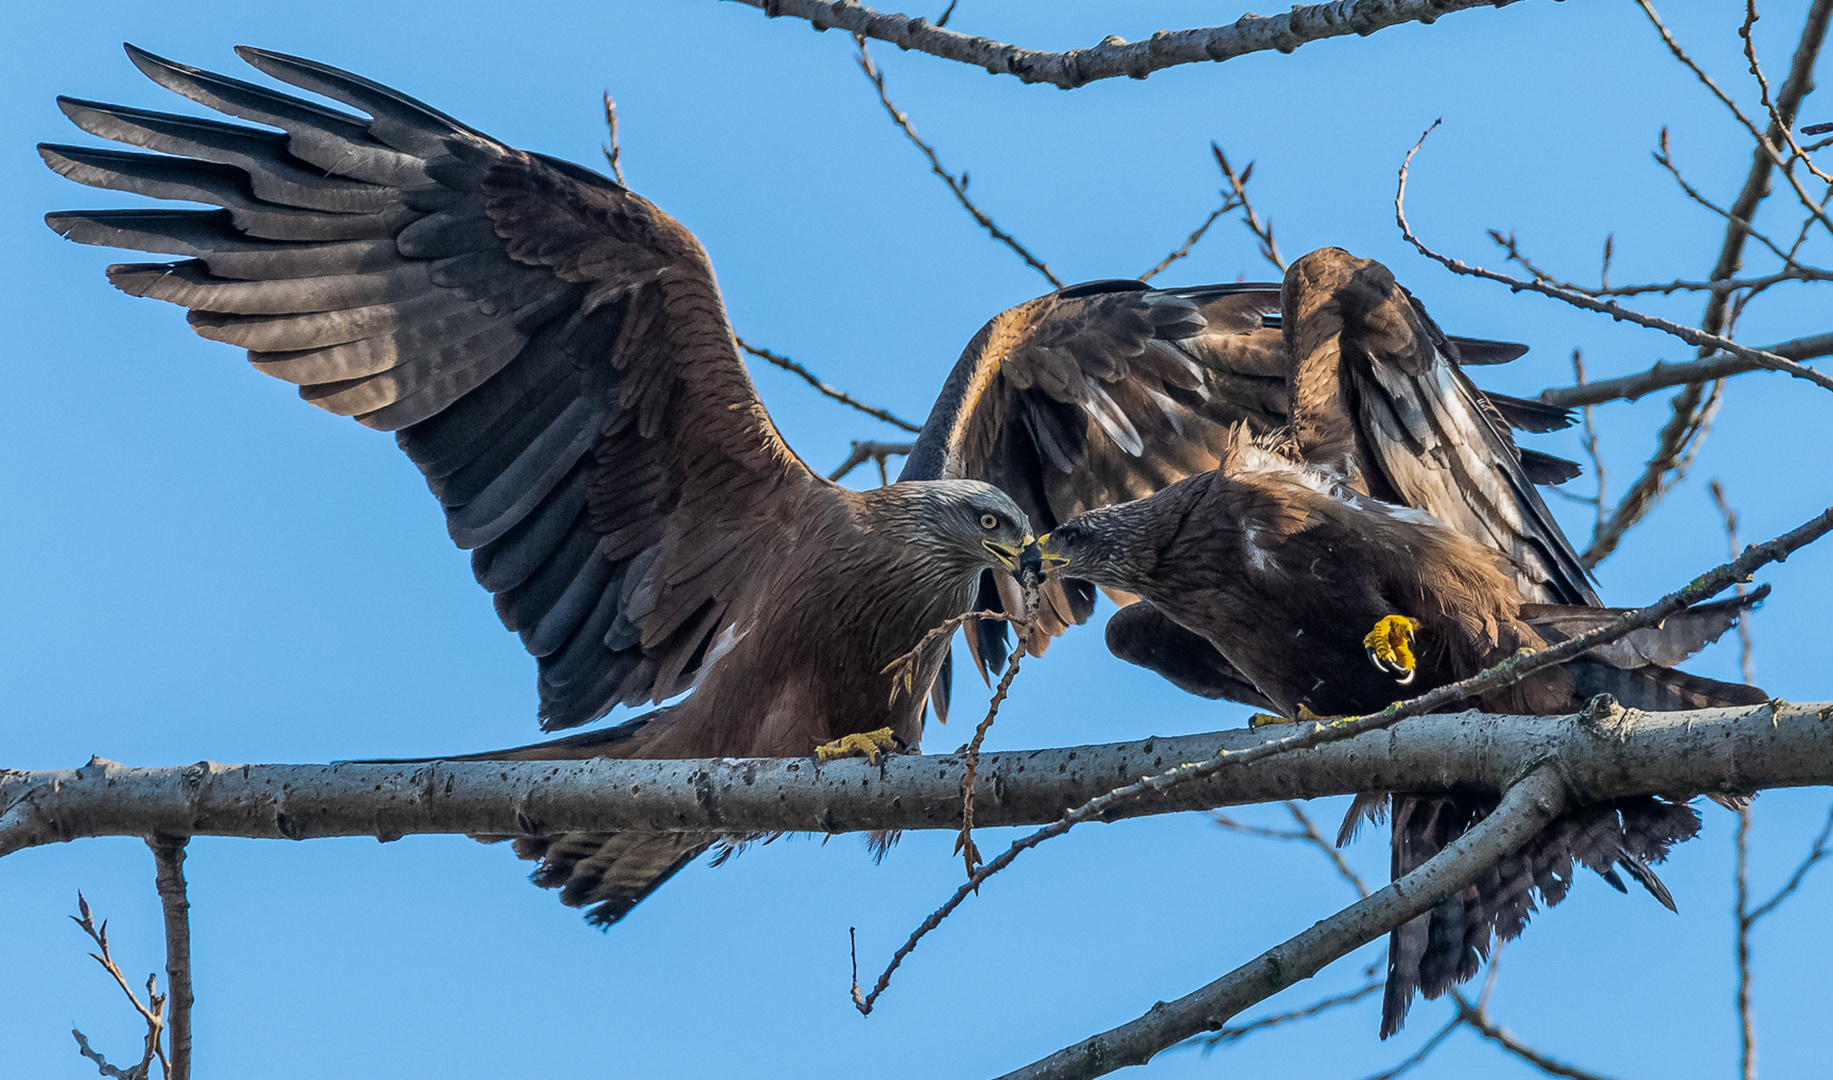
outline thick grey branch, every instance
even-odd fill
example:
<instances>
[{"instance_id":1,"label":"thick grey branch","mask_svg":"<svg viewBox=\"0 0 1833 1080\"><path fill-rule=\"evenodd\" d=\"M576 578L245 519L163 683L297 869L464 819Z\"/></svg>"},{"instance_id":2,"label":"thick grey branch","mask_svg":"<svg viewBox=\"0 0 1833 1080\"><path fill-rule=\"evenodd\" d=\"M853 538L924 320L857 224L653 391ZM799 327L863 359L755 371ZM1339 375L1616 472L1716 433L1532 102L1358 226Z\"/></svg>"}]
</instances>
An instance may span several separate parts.
<instances>
[{"instance_id":1,"label":"thick grey branch","mask_svg":"<svg viewBox=\"0 0 1833 1080\"><path fill-rule=\"evenodd\" d=\"M212 835L275 839L422 834L511 834L533 827L557 832L624 829L841 832L898 828L959 829L961 822L960 755L891 756L876 767L856 759L822 764L809 759L427 763L421 764L233 765L205 762L183 767L135 768L98 759L77 770L0 771L0 855L38 845L99 835ZM1527 764L1557 753L1572 788L1586 798L1681 792L1741 793L1769 787L1833 784L1833 705L1777 703L1773 706L1666 713L1605 712L1593 717L1499 717L1472 712L1409 718L1388 729L1282 754L1130 799L1108 808L1104 820L1377 790L1433 790L1458 781L1500 789ZM1241 729L1184 737L1061 749L982 754L976 782L976 824L983 828L1047 823L1121 784L1189 762L1248 751L1271 741L1264 730Z\"/></svg>"},{"instance_id":2,"label":"thick grey branch","mask_svg":"<svg viewBox=\"0 0 1833 1080\"><path fill-rule=\"evenodd\" d=\"M1158 1051L1201 1032L1221 1030L1228 1019L1248 1007L1312 975L1335 960L1429 909L1439 900L1470 883L1480 873L1518 847L1568 806L1569 795L1556 768L1542 765L1508 789L1496 812L1412 872L1259 956L1212 983L1176 1001L1157 1003L1143 1016L1006 1075L1002 1080L1082 1080L1148 1061Z\"/></svg>"},{"instance_id":3,"label":"thick grey branch","mask_svg":"<svg viewBox=\"0 0 1833 1080\"><path fill-rule=\"evenodd\" d=\"M1675 363L1659 362L1651 369L1634 375L1541 391L1539 399L1548 404L1569 408L1618 400L1634 401L1649 393L1670 387L1711 381L1751 371L1774 370L1747 358L1724 353L1716 353L1702 359ZM1797 361L1833 355L1833 333L1824 333L1769 345L1759 350Z\"/></svg>"},{"instance_id":4,"label":"thick grey branch","mask_svg":"<svg viewBox=\"0 0 1833 1080\"><path fill-rule=\"evenodd\" d=\"M1124 76L1141 79L1158 70L1187 63L1225 60L1260 51L1275 50L1288 53L1311 41L1352 34L1366 36L1380 29L1411 22L1432 23L1441 15L1470 8L1503 6L1514 0L1349 0L1294 6L1289 12L1274 16L1244 15L1228 26L1156 32L1147 40L1130 43L1111 35L1092 48L1053 52L1028 49L942 28L923 18L875 11L852 0L738 0L763 10L769 17L790 16L806 20L820 31L837 28L920 52L981 67L994 74L1010 74L1027 83L1048 83L1069 90L1095 80Z\"/></svg>"}]
</instances>

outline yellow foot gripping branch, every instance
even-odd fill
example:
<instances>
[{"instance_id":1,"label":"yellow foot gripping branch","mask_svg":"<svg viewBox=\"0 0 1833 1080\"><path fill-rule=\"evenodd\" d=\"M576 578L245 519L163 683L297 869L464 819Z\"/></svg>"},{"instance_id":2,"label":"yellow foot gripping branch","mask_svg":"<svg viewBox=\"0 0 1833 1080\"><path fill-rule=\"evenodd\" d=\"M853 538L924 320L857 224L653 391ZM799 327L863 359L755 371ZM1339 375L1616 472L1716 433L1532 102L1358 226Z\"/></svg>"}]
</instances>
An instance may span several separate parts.
<instances>
[{"instance_id":1,"label":"yellow foot gripping branch","mask_svg":"<svg viewBox=\"0 0 1833 1080\"><path fill-rule=\"evenodd\" d=\"M853 756L863 756L873 764L877 764L882 755L899 750L898 740L890 728L886 727L870 732L849 734L839 739L815 747L815 754L822 762Z\"/></svg>"},{"instance_id":2,"label":"yellow foot gripping branch","mask_svg":"<svg viewBox=\"0 0 1833 1080\"><path fill-rule=\"evenodd\" d=\"M1379 669L1395 673L1398 685L1410 684L1416 674L1416 660L1410 645L1419 625L1415 620L1399 615L1388 615L1378 621L1374 629L1362 639L1370 661Z\"/></svg>"}]
</instances>

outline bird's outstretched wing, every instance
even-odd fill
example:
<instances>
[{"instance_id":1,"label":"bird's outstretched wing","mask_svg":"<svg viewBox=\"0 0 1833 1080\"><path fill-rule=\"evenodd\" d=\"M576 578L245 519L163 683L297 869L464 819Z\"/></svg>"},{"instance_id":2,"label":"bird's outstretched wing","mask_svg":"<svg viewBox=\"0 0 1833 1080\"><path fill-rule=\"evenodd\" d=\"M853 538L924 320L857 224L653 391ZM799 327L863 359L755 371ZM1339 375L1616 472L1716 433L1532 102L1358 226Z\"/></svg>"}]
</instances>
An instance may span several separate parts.
<instances>
[{"instance_id":1,"label":"bird's outstretched wing","mask_svg":"<svg viewBox=\"0 0 1833 1080\"><path fill-rule=\"evenodd\" d=\"M1278 283L1234 283L1160 290L1131 279L1081 284L1025 302L998 315L973 338L952 370L906 463L902 479L965 477L987 480L1018 500L1040 534L1083 510L1141 498L1185 477L1216 468L1235 424L1261 434L1282 430L1290 420L1289 355L1283 328L1290 322ZM1095 590L1081 582L1049 583L1041 594L1043 629L1053 633L1091 613ZM1007 649L1004 623L981 622L969 631L969 641L981 666L1001 666ZM1518 358L1524 346L1454 337L1455 357L1467 363L1494 364ZM1565 413L1533 402L1501 399L1506 420L1537 431L1563 425ZM1000 595L991 574L983 581L982 608L1010 611L1018 597Z\"/></svg>"},{"instance_id":2,"label":"bird's outstretched wing","mask_svg":"<svg viewBox=\"0 0 1833 1080\"><path fill-rule=\"evenodd\" d=\"M797 460L769 420L737 355L711 268L694 236L647 201L587 169L513 149L391 89L311 61L244 47L238 54L263 73L360 110L358 116L128 48L133 63L163 87L260 128L65 99L59 104L81 129L154 154L47 145L40 152L54 170L83 184L221 207L51 213L48 224L75 241L185 257L183 262L111 266L110 280L126 292L182 304L200 335L245 347L257 369L293 383L312 404L395 434L442 504L454 542L473 552L474 573L539 662L542 726L552 730L591 721L616 704L659 700L688 688L719 634L741 632L748 577L768 555L773 524L841 494Z\"/></svg>"},{"instance_id":3,"label":"bird's outstretched wing","mask_svg":"<svg viewBox=\"0 0 1833 1080\"><path fill-rule=\"evenodd\" d=\"M1025 302L997 315L972 339L947 378L899 479L972 478L1000 486L1021 505L1040 534L1084 509L1137 499L1182 478L1214 467L1229 425L1244 422L1260 428L1283 422L1283 346L1265 316L1277 312L1277 288L1259 283L1160 291L1135 280L1081 284ZM1033 651L1093 611L1094 587L1073 580L1048 583L1040 592L1040 629L1027 640ZM980 622L968 627L968 642L982 671L1002 667L1008 646L1004 623ZM979 602L981 609L1016 610L1016 588L987 574Z\"/></svg>"},{"instance_id":4,"label":"bird's outstretched wing","mask_svg":"<svg viewBox=\"0 0 1833 1080\"><path fill-rule=\"evenodd\" d=\"M1285 334L1292 361L1293 432L1300 456L1310 463L1339 467L1376 498L1425 510L1447 526L1502 553L1511 561L1525 600L1582 606L1600 603L1588 575L1534 487L1538 483L1556 482L1577 474L1571 463L1517 449L1508 428L1542 431L1565 425L1561 412L1533 402L1482 393L1459 367L1460 344L1446 336L1382 264L1323 248L1294 262L1285 280Z\"/></svg>"}]
</instances>

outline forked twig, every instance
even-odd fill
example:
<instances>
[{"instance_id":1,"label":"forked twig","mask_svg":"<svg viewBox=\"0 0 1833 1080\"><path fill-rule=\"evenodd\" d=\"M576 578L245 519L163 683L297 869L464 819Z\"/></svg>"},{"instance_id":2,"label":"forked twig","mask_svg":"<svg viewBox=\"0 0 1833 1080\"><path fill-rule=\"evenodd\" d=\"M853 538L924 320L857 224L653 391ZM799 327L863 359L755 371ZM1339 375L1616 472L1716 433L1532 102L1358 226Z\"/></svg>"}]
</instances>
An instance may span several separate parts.
<instances>
[{"instance_id":1,"label":"forked twig","mask_svg":"<svg viewBox=\"0 0 1833 1080\"><path fill-rule=\"evenodd\" d=\"M161 1064L162 1076L170 1078L171 1070L162 1041L165 1025L166 997L156 992L156 975L148 974L146 985L147 1002L142 1002L111 955L107 934L107 922L96 923L86 899L79 890L79 915L70 917L96 944L98 951L88 954L110 974L146 1025L142 1059L137 1065L124 1070L109 1064L101 1054L90 1047L87 1039L80 1030L72 1030L81 1054L96 1063L102 1075L122 1080L148 1080L152 1062L157 1058Z\"/></svg>"},{"instance_id":2,"label":"forked twig","mask_svg":"<svg viewBox=\"0 0 1833 1080\"><path fill-rule=\"evenodd\" d=\"M608 133L608 145L601 147L615 179L619 185L627 185L621 166L621 150L618 138L618 118L615 102L607 90L603 95L604 114Z\"/></svg>"},{"instance_id":3,"label":"forked twig","mask_svg":"<svg viewBox=\"0 0 1833 1080\"><path fill-rule=\"evenodd\" d=\"M1406 155L1400 170L1395 205L1397 222L1405 239L1422 254L1457 274L1481 278L1505 285L1514 291L1529 290L1560 300L1572 306L1608 315L1614 319L1662 331L1695 346L1725 352L1814 383L1833 391L1833 377L1778 355L1747 347L1715 334L1631 310L1613 301L1602 300L1542 282L1525 280L1468 264L1427 247L1412 231L1404 213L1404 198L1411 160L1440 122L1435 121Z\"/></svg>"},{"instance_id":4,"label":"forked twig","mask_svg":"<svg viewBox=\"0 0 1833 1080\"><path fill-rule=\"evenodd\" d=\"M826 478L838 482L859 466L869 461L876 463L881 479L881 485L890 483L886 461L893 456L907 456L915 448L913 443L893 443L853 440L848 457Z\"/></svg>"},{"instance_id":5,"label":"forked twig","mask_svg":"<svg viewBox=\"0 0 1833 1080\"><path fill-rule=\"evenodd\" d=\"M1286 261L1278 249L1270 221L1263 221L1254 209L1247 194L1246 185L1251 176L1253 166L1252 162L1238 174L1233 170L1219 144L1211 142L1212 153L1224 177L1229 183L1233 194L1243 210L1243 224L1260 242L1260 255L1283 274L1286 269Z\"/></svg>"}]
</instances>

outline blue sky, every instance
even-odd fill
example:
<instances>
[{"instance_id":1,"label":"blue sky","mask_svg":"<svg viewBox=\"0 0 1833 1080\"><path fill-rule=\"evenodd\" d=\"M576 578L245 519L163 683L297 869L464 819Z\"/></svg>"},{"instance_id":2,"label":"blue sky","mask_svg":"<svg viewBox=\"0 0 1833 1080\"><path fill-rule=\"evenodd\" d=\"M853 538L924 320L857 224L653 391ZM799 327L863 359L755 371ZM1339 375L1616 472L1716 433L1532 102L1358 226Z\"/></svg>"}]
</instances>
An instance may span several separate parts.
<instances>
[{"instance_id":1,"label":"blue sky","mask_svg":"<svg viewBox=\"0 0 1833 1080\"><path fill-rule=\"evenodd\" d=\"M843 36L712 1L572 5L325 3L16 5L4 18L15 53L0 78L0 304L6 305L0 465L9 505L0 557L0 767L69 767L97 754L130 763L302 761L470 750L534 738L533 663L501 628L415 471L385 436L304 406L227 347L197 339L174 308L117 294L101 278L113 255L60 242L39 220L46 210L116 203L44 170L33 143L86 140L53 107L58 92L163 110L189 107L135 73L119 42L250 78L228 48L245 42L322 59L400 88L509 143L599 167L601 91L619 100L628 181L698 234L713 257L738 332L905 416L920 417L962 345L990 315L1048 286L978 231L883 115ZM872 972L959 880L945 835L910 835L878 866L855 839L787 839L716 868L691 867L607 935L533 886L507 850L456 838L286 843L201 839L191 846L199 1076L445 1075L507 1078L589 1070L619 1077L995 1075L1186 992L1340 907L1350 896L1316 854L1230 834L1191 815L1082 829L1021 859L920 947L869 1020L848 1004L847 927L858 927L861 969ZM1387 261L1451 332L1529 342L1528 357L1479 381L1518 394L1566 383L1575 345L1599 378L1689 355L1677 341L1450 274L1410 252L1392 225L1393 172L1423 127L1446 121L1415 162L1409 216L1429 243L1472 261L1501 265L1482 230L1513 229L1542 263L1592 281L1605 235L1615 232L1614 280L1705 277L1723 232L1649 161L1661 125L1693 184L1727 201L1749 166L1747 143L1627 3L1535 3L1063 92L876 46L893 96L990 213L1070 280L1136 275L1173 249L1218 200L1208 141L1257 164L1251 189L1289 257L1328 244ZM1707 831L1663 869L1682 914L1586 880L1505 954L1496 1016L1541 1049L1615 1076L1727 1073L1734 1063L1729 814L1706 806ZM138 1042L131 1016L65 919L81 887L110 927L130 977L162 963L150 858L139 841L105 839L30 851L0 861L4 950L17 974L0 984L1 1074L93 1076L67 1034L76 1025L119 1062ZM1691 473L1599 573L1608 601L1643 603L1723 559L1724 541L1703 480L1720 476L1754 540L1786 529L1827 505L1833 445L1826 394L1772 374L1738 378ZM1110 658L1090 628L1026 668L987 745L1000 750L1176 734L1241 724L1243 711L1188 697ZM1826 876L1757 931L1757 1016L1766 1071L1803 1076L1825 1062ZM1360 1076L1398 1061L1438 1026L1442 1007L1422 1005L1401 1037L1378 1045L1372 1001L1210 1055L1176 1049L1149 1066L1149 1076ZM1754 622L1759 683L1794 701L1829 698L1824 608L1833 554L1813 548L1762 574L1777 590ZM1049 49L1215 21L1216 5L962 1L959 28ZM767 367L754 374L789 441L818 468L838 462L853 439L896 435ZM1762 897L1785 877L1823 818L1826 792L1772 792L1759 801L1753 888ZM1748 103L1732 4L1676 9L1670 21L1708 67ZM1600 409L1610 479L1619 491L1647 455L1667 407L1660 396ZM1224 221L1166 283L1266 278L1250 236ZM1826 330L1825 304L1792 287L1753 304L1739 336L1760 343ZM1414 1075L1532 1075L1465 1033ZM1804 4L1766 9L1757 42L1779 81ZM1270 1003L1294 1007L1355 984L1367 950ZM1385 846L1369 836L1348 853L1371 880L1385 877ZM1735 679L1735 651L1720 645L1689 667ZM1701 304L1684 296L1647 309L1691 319ZM966 741L959 724L929 732L932 750ZM1532 445L1576 456L1566 432ZM1555 504L1576 536L1587 511Z\"/></svg>"}]
</instances>

